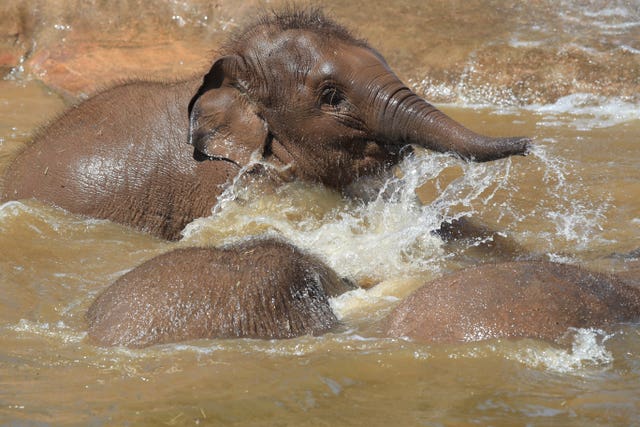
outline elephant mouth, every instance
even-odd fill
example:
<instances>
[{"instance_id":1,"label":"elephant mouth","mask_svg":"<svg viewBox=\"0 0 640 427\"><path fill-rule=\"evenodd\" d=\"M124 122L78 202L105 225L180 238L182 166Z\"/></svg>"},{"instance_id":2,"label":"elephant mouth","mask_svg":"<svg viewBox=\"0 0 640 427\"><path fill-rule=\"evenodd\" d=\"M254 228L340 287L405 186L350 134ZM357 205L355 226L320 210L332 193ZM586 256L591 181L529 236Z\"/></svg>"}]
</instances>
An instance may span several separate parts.
<instances>
[{"instance_id":1,"label":"elephant mouth","mask_svg":"<svg viewBox=\"0 0 640 427\"><path fill-rule=\"evenodd\" d=\"M360 140L370 150L364 149L369 153L365 153L364 157L376 164L382 163L381 166L393 164L411 154L414 153L414 146L411 144L404 144L384 142L372 140ZM203 137L197 139L198 143L194 144L193 159L198 162L213 161L227 161L237 165L237 163L230 159L225 157L212 155L208 154L202 149L206 147L206 144L202 144ZM270 151L273 148L271 142L268 146Z\"/></svg>"},{"instance_id":2,"label":"elephant mouth","mask_svg":"<svg viewBox=\"0 0 640 427\"><path fill-rule=\"evenodd\" d=\"M414 153L414 144L386 143L379 143L380 146L390 155L401 159L413 153Z\"/></svg>"},{"instance_id":3,"label":"elephant mouth","mask_svg":"<svg viewBox=\"0 0 640 427\"><path fill-rule=\"evenodd\" d=\"M411 154L414 153L414 146L411 144L404 144L385 141L368 140L363 142L364 147L362 153L365 158L369 158L374 161L385 164L394 164Z\"/></svg>"},{"instance_id":4,"label":"elephant mouth","mask_svg":"<svg viewBox=\"0 0 640 427\"><path fill-rule=\"evenodd\" d=\"M193 156L194 160L201 162L201 161L212 160L219 160L214 156L213 156L207 152L208 143L212 136L212 132L205 132L201 130L197 130L191 137L189 142L194 148Z\"/></svg>"},{"instance_id":5,"label":"elephant mouth","mask_svg":"<svg viewBox=\"0 0 640 427\"><path fill-rule=\"evenodd\" d=\"M225 161L233 164L239 167L242 166L233 160L226 157L209 155L201 151L197 148L194 148L193 155L193 159L198 162L211 161Z\"/></svg>"},{"instance_id":6,"label":"elephant mouth","mask_svg":"<svg viewBox=\"0 0 640 427\"><path fill-rule=\"evenodd\" d=\"M216 159L206 154L202 152L196 148L194 148L193 155L193 159L197 161L198 162L202 162Z\"/></svg>"}]
</instances>

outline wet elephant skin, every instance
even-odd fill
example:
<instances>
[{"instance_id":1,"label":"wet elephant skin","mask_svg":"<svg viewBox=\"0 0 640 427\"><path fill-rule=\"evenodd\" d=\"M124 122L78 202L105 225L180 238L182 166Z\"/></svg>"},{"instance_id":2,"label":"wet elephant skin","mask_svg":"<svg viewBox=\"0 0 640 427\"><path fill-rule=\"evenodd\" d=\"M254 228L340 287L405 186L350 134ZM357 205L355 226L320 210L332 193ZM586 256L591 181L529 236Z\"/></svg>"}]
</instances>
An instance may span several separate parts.
<instances>
[{"instance_id":1,"label":"wet elephant skin","mask_svg":"<svg viewBox=\"0 0 640 427\"><path fill-rule=\"evenodd\" d=\"M494 338L533 338L552 341L558 339L571 328L603 327L640 318L640 290L622 278L614 275L592 272L577 266L540 261L517 261L498 264L486 264L462 270L435 280L422 286L396 307L385 320L385 333L390 336L405 337L424 342L446 342L475 341Z\"/></svg>"},{"instance_id":2,"label":"wet elephant skin","mask_svg":"<svg viewBox=\"0 0 640 427\"><path fill-rule=\"evenodd\" d=\"M43 130L9 167L3 179L2 200L37 199L75 213L111 220L170 240L178 239L184 226L197 217L208 215L227 184L250 162L262 159L288 171L288 175L342 189L361 176L374 175L398 161L407 147L416 144L471 160L485 161L527 152L530 141L526 138L494 138L482 136L458 124L408 89L375 50L316 10L292 9L267 14L230 38L205 76L178 83L154 83L134 81L102 92L75 106Z\"/></svg>"},{"instance_id":3,"label":"wet elephant skin","mask_svg":"<svg viewBox=\"0 0 640 427\"><path fill-rule=\"evenodd\" d=\"M320 260L303 252L289 244L273 239L258 239L222 248L194 248L178 249L151 259L124 275L102 293L91 306L87 314L89 339L98 345L109 346L145 347L149 345L205 338L290 338L306 334L317 335L336 327L338 322L328 302L328 297L338 295L352 288L351 284L341 279Z\"/></svg>"}]
</instances>

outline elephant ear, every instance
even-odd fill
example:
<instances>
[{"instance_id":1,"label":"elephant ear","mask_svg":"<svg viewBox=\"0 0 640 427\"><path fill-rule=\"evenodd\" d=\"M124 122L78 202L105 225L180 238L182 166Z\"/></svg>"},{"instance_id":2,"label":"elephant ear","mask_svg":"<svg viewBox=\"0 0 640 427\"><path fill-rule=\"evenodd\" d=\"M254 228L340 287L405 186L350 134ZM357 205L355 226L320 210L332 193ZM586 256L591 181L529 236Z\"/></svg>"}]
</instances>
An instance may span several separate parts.
<instances>
[{"instance_id":1,"label":"elephant ear","mask_svg":"<svg viewBox=\"0 0 640 427\"><path fill-rule=\"evenodd\" d=\"M269 132L265 122L256 114L255 108L239 88L240 58L234 56L220 58L205 77L201 86L189 104L189 141L198 152L210 159L230 161L240 166L248 164L253 153L257 151L263 152L269 136Z\"/></svg>"}]
</instances>

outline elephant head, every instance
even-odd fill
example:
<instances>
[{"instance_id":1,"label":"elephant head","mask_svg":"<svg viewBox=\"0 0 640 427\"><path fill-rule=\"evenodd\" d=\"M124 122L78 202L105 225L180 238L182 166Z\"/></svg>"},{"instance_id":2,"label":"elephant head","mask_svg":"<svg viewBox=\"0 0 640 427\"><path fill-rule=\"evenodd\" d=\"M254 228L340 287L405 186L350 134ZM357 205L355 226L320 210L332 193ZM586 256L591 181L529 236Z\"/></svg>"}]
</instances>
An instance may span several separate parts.
<instances>
[{"instance_id":1,"label":"elephant head","mask_svg":"<svg viewBox=\"0 0 640 427\"><path fill-rule=\"evenodd\" d=\"M415 144L436 151L454 153L467 160L486 161L526 152L531 141L525 137L495 138L478 135L453 120L407 88L393 72L379 53L317 11L289 11L265 17L232 39L222 50L223 55L214 63L189 105L190 142L195 148L194 158L226 160L242 165L247 163L252 153L256 151L266 159L281 165L289 165L298 178L320 181L331 187L342 188L360 176L373 174L397 162L406 147Z\"/></svg>"}]
</instances>

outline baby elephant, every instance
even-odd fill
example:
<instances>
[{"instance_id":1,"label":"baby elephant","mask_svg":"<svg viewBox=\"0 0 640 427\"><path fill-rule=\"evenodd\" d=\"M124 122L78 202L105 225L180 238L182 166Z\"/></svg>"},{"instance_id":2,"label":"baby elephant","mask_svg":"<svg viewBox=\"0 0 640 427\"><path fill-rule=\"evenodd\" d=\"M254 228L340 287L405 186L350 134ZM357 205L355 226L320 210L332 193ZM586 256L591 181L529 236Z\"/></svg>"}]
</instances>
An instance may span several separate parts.
<instances>
[{"instance_id":1,"label":"baby elephant","mask_svg":"<svg viewBox=\"0 0 640 427\"><path fill-rule=\"evenodd\" d=\"M293 8L264 15L230 38L219 50L220 55L205 75L189 81L170 83L135 81L103 91L71 109L39 133L7 168L0 191L0 201L34 198L78 214L111 220L173 241L180 238L183 227L196 218L209 215L226 187L257 159L287 171L287 177L320 183L340 191L362 176L375 176L397 163L414 145L476 161L488 161L528 153L531 141L524 137L487 137L474 132L450 118L416 94L399 79L376 50L318 11Z\"/></svg>"},{"instance_id":2,"label":"baby elephant","mask_svg":"<svg viewBox=\"0 0 640 427\"><path fill-rule=\"evenodd\" d=\"M385 331L388 336L406 337L425 342L476 341L495 338L534 338L552 341L561 337L571 327L581 328L605 326L616 323L640 319L640 290L622 281L622 277L591 272L576 266L546 262L521 261L498 264L487 264L460 271L428 283L417 290L398 306L386 319Z\"/></svg>"},{"instance_id":3,"label":"baby elephant","mask_svg":"<svg viewBox=\"0 0 640 427\"><path fill-rule=\"evenodd\" d=\"M121 277L98 297L88 311L89 335L91 341L104 346L118 345L130 347L142 347L157 344L204 338L288 338L309 334L315 335L328 331L338 323L327 299L351 289L351 285L337 276L335 272L318 259L286 243L271 239L263 239L221 248L195 248L179 249L153 258Z\"/></svg>"}]
</instances>

